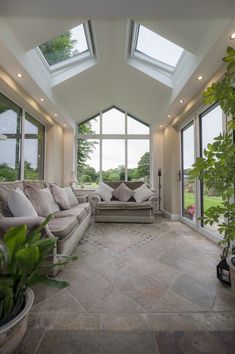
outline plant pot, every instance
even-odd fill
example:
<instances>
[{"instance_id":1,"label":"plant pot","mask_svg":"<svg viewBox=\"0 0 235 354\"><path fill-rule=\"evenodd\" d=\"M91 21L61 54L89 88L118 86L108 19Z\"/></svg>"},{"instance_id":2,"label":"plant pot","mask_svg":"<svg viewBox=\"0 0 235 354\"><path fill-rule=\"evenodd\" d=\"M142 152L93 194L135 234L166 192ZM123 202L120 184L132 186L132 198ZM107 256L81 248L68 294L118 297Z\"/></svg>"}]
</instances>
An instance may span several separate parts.
<instances>
[{"instance_id":1,"label":"plant pot","mask_svg":"<svg viewBox=\"0 0 235 354\"><path fill-rule=\"evenodd\" d=\"M229 266L231 282L232 289L235 295L235 256L234 254L227 256L227 262Z\"/></svg>"},{"instance_id":2,"label":"plant pot","mask_svg":"<svg viewBox=\"0 0 235 354\"><path fill-rule=\"evenodd\" d=\"M22 311L13 319L4 325L0 327L0 354L10 354L15 351L18 346L22 340L25 334L27 327L28 319L28 315L34 301L34 294L31 289L27 289L25 305Z\"/></svg>"}]
</instances>

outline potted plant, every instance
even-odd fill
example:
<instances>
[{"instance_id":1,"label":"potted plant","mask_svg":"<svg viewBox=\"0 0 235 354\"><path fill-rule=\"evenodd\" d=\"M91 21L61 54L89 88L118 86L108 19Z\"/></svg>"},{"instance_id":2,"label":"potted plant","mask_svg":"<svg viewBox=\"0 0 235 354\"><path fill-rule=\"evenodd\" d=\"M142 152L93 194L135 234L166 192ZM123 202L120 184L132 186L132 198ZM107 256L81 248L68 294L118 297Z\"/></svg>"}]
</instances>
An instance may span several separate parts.
<instances>
[{"instance_id":1,"label":"potted plant","mask_svg":"<svg viewBox=\"0 0 235 354\"><path fill-rule=\"evenodd\" d=\"M13 352L17 347L21 341L27 328L27 318L34 301L34 295L30 287L35 284L42 283L54 287L63 288L69 285L67 282L54 279L47 276L45 270L48 270L48 266L59 266L48 264L47 260L56 243L56 238L42 236L41 232L52 216L49 216L40 226L33 231L28 232L26 225L17 226L8 230L0 243L0 353L8 354ZM58 264L61 265L78 258L74 257L61 256L62 261Z\"/></svg>"},{"instance_id":2,"label":"potted plant","mask_svg":"<svg viewBox=\"0 0 235 354\"><path fill-rule=\"evenodd\" d=\"M220 243L224 247L221 257L221 261L217 267L217 275L220 280L230 282L230 274L227 280L224 276L229 269L227 261L228 254L235 251L233 244L235 237L235 209L234 196L235 174L235 155L234 134L235 124L234 120L235 114L235 51L232 47L227 47L227 55L222 59L227 65L225 74L222 80L212 84L203 94L204 104L211 104L218 102L220 106L228 118L225 132L214 139L213 143L208 145L204 152L204 157L197 158L190 173L191 176L195 178L198 177L205 187L209 189L213 189L216 193L222 197L222 206L212 206L205 211L203 217L199 218L206 224L218 223L218 232L224 237ZM230 265L235 259L235 254L231 257ZM232 271L230 266L230 272Z\"/></svg>"}]
</instances>

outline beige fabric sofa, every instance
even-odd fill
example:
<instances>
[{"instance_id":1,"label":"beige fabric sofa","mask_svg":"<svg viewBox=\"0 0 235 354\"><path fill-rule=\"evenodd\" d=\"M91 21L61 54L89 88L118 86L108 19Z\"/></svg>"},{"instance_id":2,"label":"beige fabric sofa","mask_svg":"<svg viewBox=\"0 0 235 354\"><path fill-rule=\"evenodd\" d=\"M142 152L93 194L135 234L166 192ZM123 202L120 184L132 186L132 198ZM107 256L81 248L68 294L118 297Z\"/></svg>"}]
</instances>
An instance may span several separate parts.
<instances>
[{"instance_id":1,"label":"beige fabric sofa","mask_svg":"<svg viewBox=\"0 0 235 354\"><path fill-rule=\"evenodd\" d=\"M94 218L96 222L126 222L131 223L153 223L154 219L154 207L153 203L158 199L154 196L150 197L148 200L141 203L136 202L133 197L127 202L123 202L118 200L114 197L112 197L111 202L103 201L99 195L93 193L90 199L92 205L92 209L94 214ZM118 187L121 183L125 183L127 187L133 190L141 186L144 182L119 182L104 182L114 189Z\"/></svg>"},{"instance_id":2,"label":"beige fabric sofa","mask_svg":"<svg viewBox=\"0 0 235 354\"><path fill-rule=\"evenodd\" d=\"M54 218L49 222L44 231L45 235L53 237L53 236L57 236L57 246L54 252L53 261L56 262L58 258L58 254L62 254L71 255L76 247L84 232L90 223L91 211L90 204L85 202L82 197L78 197L79 204L67 210L58 211L53 214ZM11 227L19 225L26 224L30 230L41 224L44 219L43 217L13 217L8 207L8 196L10 192L18 187L23 190L29 185L33 185L37 188L41 189L50 187L50 183L42 181L19 181L15 182L4 182L0 183L0 238L5 232L5 231Z\"/></svg>"}]
</instances>

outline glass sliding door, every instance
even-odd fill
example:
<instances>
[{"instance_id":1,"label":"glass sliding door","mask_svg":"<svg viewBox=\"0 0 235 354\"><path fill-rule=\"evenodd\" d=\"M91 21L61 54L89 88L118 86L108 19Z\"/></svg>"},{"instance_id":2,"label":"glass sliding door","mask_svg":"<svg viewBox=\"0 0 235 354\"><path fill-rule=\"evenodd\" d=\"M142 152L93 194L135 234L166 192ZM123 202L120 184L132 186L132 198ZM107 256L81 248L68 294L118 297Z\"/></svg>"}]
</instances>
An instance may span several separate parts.
<instances>
[{"instance_id":1,"label":"glass sliding door","mask_svg":"<svg viewBox=\"0 0 235 354\"><path fill-rule=\"evenodd\" d=\"M181 155L182 167L181 166L182 174L182 216L191 221L191 222L195 222L196 216L196 202L195 185L195 181L189 177L189 173L195 160L195 152L194 129L194 123L192 122L181 130L181 151L182 157Z\"/></svg>"},{"instance_id":2,"label":"glass sliding door","mask_svg":"<svg viewBox=\"0 0 235 354\"><path fill-rule=\"evenodd\" d=\"M223 133L223 112L220 106L216 105L211 107L200 115L200 153L201 157L204 157L204 149L206 149L208 145L214 142L213 139ZM218 206L222 203L222 199L220 195L216 194L213 189L208 190L201 182L201 217L206 212L209 207L214 206ZM206 229L213 232L217 232L217 224L210 225L206 225L202 222L201 226Z\"/></svg>"}]
</instances>

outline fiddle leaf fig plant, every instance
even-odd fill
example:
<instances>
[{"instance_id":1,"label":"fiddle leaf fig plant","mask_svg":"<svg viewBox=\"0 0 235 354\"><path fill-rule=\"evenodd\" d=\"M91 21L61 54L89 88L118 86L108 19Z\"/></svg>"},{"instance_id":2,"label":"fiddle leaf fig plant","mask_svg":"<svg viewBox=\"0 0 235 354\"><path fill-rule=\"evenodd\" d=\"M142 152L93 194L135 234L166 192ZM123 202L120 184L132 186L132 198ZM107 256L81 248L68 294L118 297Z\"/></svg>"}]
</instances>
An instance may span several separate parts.
<instances>
[{"instance_id":1,"label":"fiddle leaf fig plant","mask_svg":"<svg viewBox=\"0 0 235 354\"><path fill-rule=\"evenodd\" d=\"M47 216L49 217L37 228L34 231L28 232L26 225L21 225L8 230L0 242L0 326L8 322L16 316L22 309L24 305L26 291L28 287L37 284L42 283L52 287L63 288L69 285L67 282L55 279L45 275L45 270L49 267L61 266L61 265L77 259L77 257L64 256L60 255L61 262L57 264L48 264L48 260L56 244L56 237L44 237L41 233L44 228L50 220L51 216Z\"/></svg>"},{"instance_id":2,"label":"fiddle leaf fig plant","mask_svg":"<svg viewBox=\"0 0 235 354\"><path fill-rule=\"evenodd\" d=\"M211 85L203 94L204 104L212 104L217 102L227 116L228 120L226 127L226 132L214 138L214 142L207 145L203 152L203 157L197 158L190 173L192 178L198 178L206 188L215 190L217 194L222 196L222 204L219 206L212 206L206 210L200 219L206 224L212 224L217 223L219 233L223 236L223 240L219 242L224 246L222 259L226 258L230 249L231 242L235 240L235 206L234 197L235 175L235 143L234 145L235 116L235 50L231 47L227 47L227 55L222 59L227 64L227 68L222 80Z\"/></svg>"}]
</instances>

